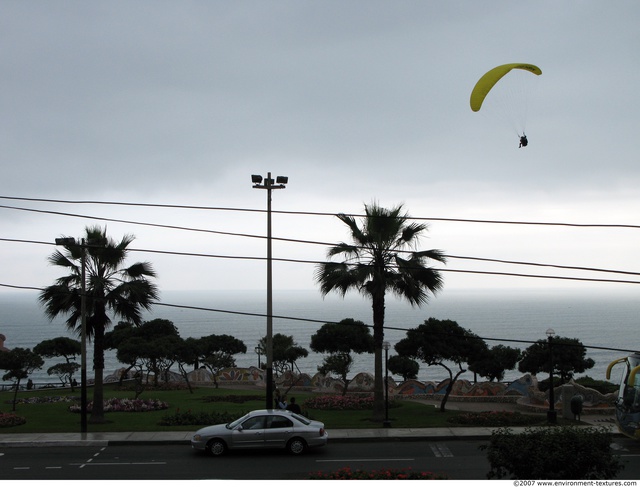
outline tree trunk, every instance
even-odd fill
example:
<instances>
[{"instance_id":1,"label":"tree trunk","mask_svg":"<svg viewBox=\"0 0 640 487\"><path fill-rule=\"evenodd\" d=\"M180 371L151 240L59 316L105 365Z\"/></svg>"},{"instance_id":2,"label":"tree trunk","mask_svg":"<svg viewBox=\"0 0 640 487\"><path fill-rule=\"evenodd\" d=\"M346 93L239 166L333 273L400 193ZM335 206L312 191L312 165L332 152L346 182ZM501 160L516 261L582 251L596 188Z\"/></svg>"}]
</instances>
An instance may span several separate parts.
<instances>
[{"instance_id":1,"label":"tree trunk","mask_svg":"<svg viewBox=\"0 0 640 487\"><path fill-rule=\"evenodd\" d=\"M373 321L374 325L373 329L374 351L374 398L373 421L384 421L385 411L383 381L383 354L382 346L384 339L385 296L384 290L373 295Z\"/></svg>"},{"instance_id":2,"label":"tree trunk","mask_svg":"<svg viewBox=\"0 0 640 487\"><path fill-rule=\"evenodd\" d=\"M12 407L12 411L15 412L16 410L17 395L20 385L20 378L17 378L17 381L15 387L13 401Z\"/></svg>"},{"instance_id":3,"label":"tree trunk","mask_svg":"<svg viewBox=\"0 0 640 487\"><path fill-rule=\"evenodd\" d=\"M89 421L92 423L105 423L104 412L104 394L103 385L104 363L104 325L100 325L94 324L94 373L93 404Z\"/></svg>"},{"instance_id":4,"label":"tree trunk","mask_svg":"<svg viewBox=\"0 0 640 487\"><path fill-rule=\"evenodd\" d=\"M348 387L350 381L347 378L345 374L343 377L342 376L344 386L343 389L342 396L345 397L347 393Z\"/></svg>"},{"instance_id":5,"label":"tree trunk","mask_svg":"<svg viewBox=\"0 0 640 487\"><path fill-rule=\"evenodd\" d=\"M445 409L446 403L453 388L453 385L460 375L466 371L465 369L460 369L460 370L453 378L450 370L450 381L446 389L445 394L441 402L440 407L440 411L445 413Z\"/></svg>"},{"instance_id":6,"label":"tree trunk","mask_svg":"<svg viewBox=\"0 0 640 487\"><path fill-rule=\"evenodd\" d=\"M179 370L181 371L181 374L186 382L190 393L193 394L193 391L186 369L182 363L178 363Z\"/></svg>"}]
</instances>

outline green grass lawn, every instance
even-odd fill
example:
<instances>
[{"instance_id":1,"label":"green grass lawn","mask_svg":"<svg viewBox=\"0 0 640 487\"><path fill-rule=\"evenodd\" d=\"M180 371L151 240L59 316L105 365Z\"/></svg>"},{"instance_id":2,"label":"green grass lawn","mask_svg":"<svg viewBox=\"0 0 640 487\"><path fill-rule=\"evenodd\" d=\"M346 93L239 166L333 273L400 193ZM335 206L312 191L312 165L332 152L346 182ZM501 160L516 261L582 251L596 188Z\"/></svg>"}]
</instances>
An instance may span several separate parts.
<instances>
[{"instance_id":1,"label":"green grass lawn","mask_svg":"<svg viewBox=\"0 0 640 487\"><path fill-rule=\"evenodd\" d=\"M163 426L159 424L163 417L178 412L208 413L217 412L238 416L251 410L265 408L262 390L218 389L201 387L194 389L193 395L187 390L155 391L144 391L140 399L156 399L169 403L169 409L149 412L111 412L105 414L106 424L88 424L89 432L143 431L194 431L201 426L194 425ZM0 434L8 433L75 432L80 431L80 414L69 412L70 402L50 402L33 404L17 403L15 414L27 419L26 425L0 428ZM419 428L455 426L446 420L462 413L458 411L441 412L438 408L415 402L401 400L396 402L396 406L389 409L389 417L393 427L408 427ZM303 414L310 418L324 422L327 429L360 428L376 428L383 426L379 423L371 421L371 410L353 411L348 410L332 411L304 408L304 401L315 394L295 392L297 403L303 405ZM17 398L64 396L62 395L79 397L79 389L72 393L68 390L49 389L19 393ZM120 390L113 385L105 385L105 400L113 397L134 399L134 391ZM0 413L11 413L13 392L0 392ZM88 395L91 400L92 392L90 388Z\"/></svg>"}]
</instances>

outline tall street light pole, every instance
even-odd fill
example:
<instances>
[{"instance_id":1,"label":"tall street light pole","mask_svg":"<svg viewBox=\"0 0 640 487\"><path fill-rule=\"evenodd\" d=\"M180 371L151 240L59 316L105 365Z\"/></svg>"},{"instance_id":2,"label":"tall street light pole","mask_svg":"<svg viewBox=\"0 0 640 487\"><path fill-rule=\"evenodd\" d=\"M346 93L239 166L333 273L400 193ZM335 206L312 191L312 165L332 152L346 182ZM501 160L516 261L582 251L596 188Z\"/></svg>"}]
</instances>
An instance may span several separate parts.
<instances>
[{"instance_id":1,"label":"tall street light pole","mask_svg":"<svg viewBox=\"0 0 640 487\"><path fill-rule=\"evenodd\" d=\"M83 237L80 244L82 253L81 256L81 433L87 433L87 364L86 341L86 243ZM76 242L73 237L55 238L56 245L61 245L66 247L75 246Z\"/></svg>"},{"instance_id":2,"label":"tall street light pole","mask_svg":"<svg viewBox=\"0 0 640 487\"><path fill-rule=\"evenodd\" d=\"M549 389L549 408L547 412L547 421L550 423L557 423L557 413L555 410L555 402L553 370L554 366L553 357L553 336L555 335L555 331L550 327L546 332L548 338L549 356L549 382L550 380Z\"/></svg>"},{"instance_id":3,"label":"tall street light pole","mask_svg":"<svg viewBox=\"0 0 640 487\"><path fill-rule=\"evenodd\" d=\"M255 189L267 189L267 320L266 353L266 408L271 409L274 407L273 402L273 321L272 296L272 236L271 213L271 192L275 189L285 189L289 177L281 176L277 176L275 183L269 171L264 181L261 175L251 175L254 190Z\"/></svg>"},{"instance_id":4,"label":"tall street light pole","mask_svg":"<svg viewBox=\"0 0 640 487\"><path fill-rule=\"evenodd\" d=\"M391 423L389 419L389 399L388 395L389 391L388 361L388 353L390 348L390 344L388 341L384 341L382 345L385 352L385 419L383 423L383 427L390 427Z\"/></svg>"}]
</instances>

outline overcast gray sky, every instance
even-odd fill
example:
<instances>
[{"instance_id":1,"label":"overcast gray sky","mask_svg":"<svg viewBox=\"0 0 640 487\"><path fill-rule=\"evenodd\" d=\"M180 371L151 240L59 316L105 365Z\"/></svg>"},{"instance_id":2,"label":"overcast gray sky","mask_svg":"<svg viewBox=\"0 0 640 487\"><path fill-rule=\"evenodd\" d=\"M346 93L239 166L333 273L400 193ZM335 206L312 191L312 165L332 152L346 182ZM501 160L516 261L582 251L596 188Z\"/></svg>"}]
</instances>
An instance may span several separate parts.
<instances>
[{"instance_id":1,"label":"overcast gray sky","mask_svg":"<svg viewBox=\"0 0 640 487\"><path fill-rule=\"evenodd\" d=\"M286 211L362 213L364 204L376 201L384 207L403 203L412 217L640 225L639 168L637 151L640 73L640 4L635 1L332 1L0 1L1 197L11 197L165 204L265 210L267 192L251 188L250 174L288 175L288 187L273 194L273 209ZM85 225L107 224L110 236L136 235L133 248L233 256L265 257L265 241L260 239L98 220L93 217L265 236L265 213L36 202L0 199L0 205L86 215L78 217L0 208L1 238L50 242L60 235L81 236ZM639 272L640 229L551 227L432 221L420 248L438 248L450 255ZM265 285L265 261L163 255L134 252L130 260L151 260L158 271L160 289L262 289ZM487 109L474 114L468 104L475 81L491 67L510 62L531 62L543 70L530 93L525 125L530 145L520 150L516 133ZM0 284L43 287L61 274L46 263L52 246L1 241ZM445 272L445 289L561 286L595 290L634 291L637 286ZM310 241L335 242L347 239L346 227L334 217L274 214L273 236ZM452 258L443 270L471 270L636 280L640 277L494 264ZM313 264L275 262L274 289L315 289ZM325 259L326 246L274 242L274 256L316 261Z\"/></svg>"}]
</instances>

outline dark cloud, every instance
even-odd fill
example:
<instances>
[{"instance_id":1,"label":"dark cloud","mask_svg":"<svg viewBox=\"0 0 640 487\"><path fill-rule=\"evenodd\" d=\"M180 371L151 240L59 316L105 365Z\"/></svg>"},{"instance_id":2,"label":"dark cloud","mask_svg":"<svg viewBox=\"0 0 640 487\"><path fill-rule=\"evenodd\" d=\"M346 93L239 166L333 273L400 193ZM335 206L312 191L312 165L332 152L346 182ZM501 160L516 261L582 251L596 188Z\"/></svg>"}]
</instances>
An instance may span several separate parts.
<instances>
[{"instance_id":1,"label":"dark cloud","mask_svg":"<svg viewBox=\"0 0 640 487\"><path fill-rule=\"evenodd\" d=\"M220 206L261 207L265 199L250 188L249 174L269 171L290 176L290 188L276 200L282 208L315 211L360 211L362 204L376 199L389 205L404 201L413 214L482 215L516 219L571 218L590 220L599 204L610 218L622 204L633 215L632 191L639 179L634 145L640 106L636 92L640 76L636 2L626 1L614 8L601 2L561 3L464 2L453 4L414 1L294 2L143 2L67 2L64 6L29 2L2 2L0 22L2 76L0 138L3 173L0 194L21 196L152 201ZM516 134L502 124L469 110L469 94L476 80L490 67L512 61L532 62L543 68L526 120L531 146L518 151ZM13 236L39 233L14 213L0 212ZM41 235L66 226L64 220L48 221L38 226Z\"/></svg>"}]
</instances>

